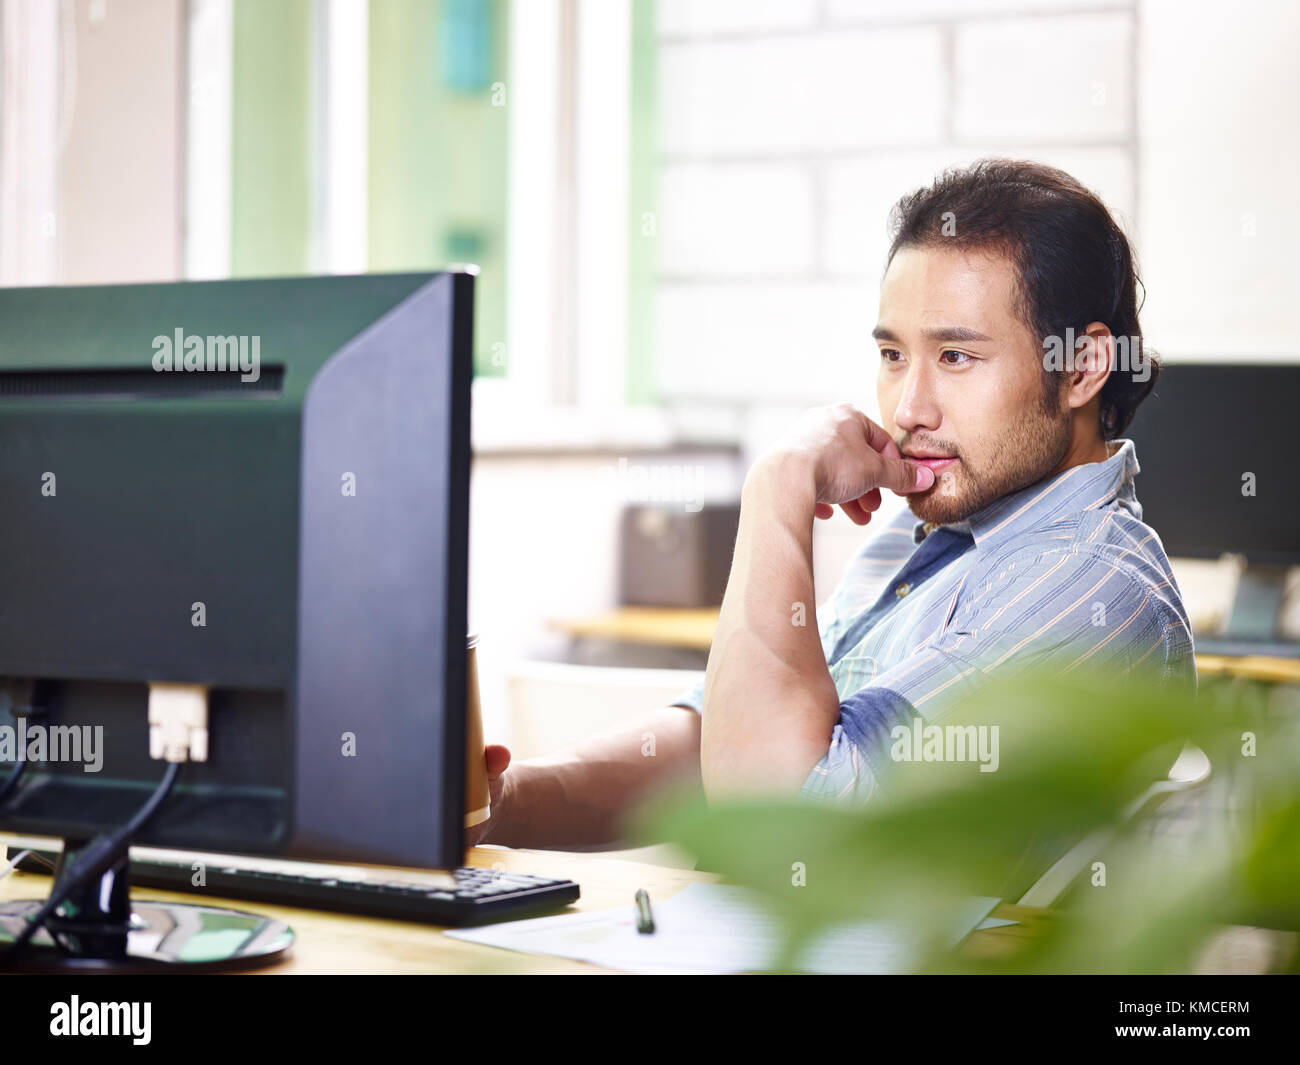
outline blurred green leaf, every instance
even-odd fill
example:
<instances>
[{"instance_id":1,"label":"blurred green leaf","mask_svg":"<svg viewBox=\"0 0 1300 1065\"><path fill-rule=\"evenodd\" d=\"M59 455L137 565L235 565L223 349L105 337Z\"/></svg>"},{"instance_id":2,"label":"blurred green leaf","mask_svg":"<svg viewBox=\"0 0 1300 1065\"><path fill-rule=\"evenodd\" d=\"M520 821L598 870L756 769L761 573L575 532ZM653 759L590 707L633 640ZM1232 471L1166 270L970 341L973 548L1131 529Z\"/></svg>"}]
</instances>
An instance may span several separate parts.
<instances>
[{"instance_id":1,"label":"blurred green leaf","mask_svg":"<svg viewBox=\"0 0 1300 1065\"><path fill-rule=\"evenodd\" d=\"M790 933L781 964L788 964L812 935L840 923L882 917L913 931L925 948L922 969L958 971L1081 972L1167 972L1186 967L1217 921L1260 912L1295 916L1300 885L1300 765L1288 723L1262 714L1256 693L1235 684L1205 683L1198 694L1148 678L1038 672L988 682L933 725L994 729L998 738L996 771L981 772L977 761L894 761L882 775L872 802L855 807L756 797L712 803L668 798L642 811L637 830L644 841L669 839L698 857L701 866L753 890ZM1202 749L1215 767L1253 782L1262 798L1255 834L1234 844L1226 832L1180 856L1156 856L1127 812L1163 778L1187 742ZM994 895L1014 901L1067 848L1097 832L1105 841L1105 887L1085 881L1052 922L1009 961L954 956L943 939L948 917L968 895ZM1243 734L1255 735L1257 753L1244 756Z\"/></svg>"}]
</instances>

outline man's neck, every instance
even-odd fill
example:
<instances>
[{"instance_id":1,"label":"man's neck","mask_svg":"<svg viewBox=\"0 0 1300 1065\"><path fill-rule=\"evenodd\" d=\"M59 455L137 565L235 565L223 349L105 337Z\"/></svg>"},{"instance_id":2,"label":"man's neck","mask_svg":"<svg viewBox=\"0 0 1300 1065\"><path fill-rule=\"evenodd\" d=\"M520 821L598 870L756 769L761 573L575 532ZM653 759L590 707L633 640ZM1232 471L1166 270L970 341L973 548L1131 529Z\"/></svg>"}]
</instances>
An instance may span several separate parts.
<instances>
[{"instance_id":1,"label":"man's neck","mask_svg":"<svg viewBox=\"0 0 1300 1065\"><path fill-rule=\"evenodd\" d=\"M1084 434L1077 427L1066 455L1054 472L1058 474L1073 467L1090 463L1103 462L1111 457L1116 447L1102 438L1095 430Z\"/></svg>"}]
</instances>

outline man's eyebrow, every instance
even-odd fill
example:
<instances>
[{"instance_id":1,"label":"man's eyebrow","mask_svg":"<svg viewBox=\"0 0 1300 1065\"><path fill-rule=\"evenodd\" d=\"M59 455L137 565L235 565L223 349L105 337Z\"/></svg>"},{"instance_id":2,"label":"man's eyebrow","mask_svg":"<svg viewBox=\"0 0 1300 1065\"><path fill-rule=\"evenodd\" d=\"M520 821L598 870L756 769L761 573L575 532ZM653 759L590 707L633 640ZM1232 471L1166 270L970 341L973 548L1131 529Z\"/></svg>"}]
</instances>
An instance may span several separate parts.
<instances>
[{"instance_id":1,"label":"man's eyebrow","mask_svg":"<svg viewBox=\"0 0 1300 1065\"><path fill-rule=\"evenodd\" d=\"M932 327L922 330L922 336L926 339L938 342L951 342L955 343L970 342L989 342L993 339L976 330L959 326ZM878 325L873 331L873 336L877 341L900 342L894 332L884 325Z\"/></svg>"}]
</instances>

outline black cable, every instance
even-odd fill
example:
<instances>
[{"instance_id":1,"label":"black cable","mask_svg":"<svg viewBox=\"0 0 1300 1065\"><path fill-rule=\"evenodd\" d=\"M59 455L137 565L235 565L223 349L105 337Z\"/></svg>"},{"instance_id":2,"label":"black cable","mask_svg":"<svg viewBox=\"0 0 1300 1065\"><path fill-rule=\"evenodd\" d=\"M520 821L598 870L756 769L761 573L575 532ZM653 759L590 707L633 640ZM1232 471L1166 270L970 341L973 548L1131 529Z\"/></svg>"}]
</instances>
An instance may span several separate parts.
<instances>
[{"instance_id":1,"label":"black cable","mask_svg":"<svg viewBox=\"0 0 1300 1065\"><path fill-rule=\"evenodd\" d=\"M18 754L18 758L10 775L0 787L0 805L2 805L16 786L26 770L28 763L26 756L25 744Z\"/></svg>"},{"instance_id":2,"label":"black cable","mask_svg":"<svg viewBox=\"0 0 1300 1065\"><path fill-rule=\"evenodd\" d=\"M35 933L68 897L72 892L94 876L101 875L115 864L126 854L131 840L155 812L168 795L177 777L181 763L169 763L162 780L149 799L127 824L112 834L96 836L83 850L54 886L46 902L28 923L3 956L6 961L13 958L28 942Z\"/></svg>"},{"instance_id":3,"label":"black cable","mask_svg":"<svg viewBox=\"0 0 1300 1065\"><path fill-rule=\"evenodd\" d=\"M0 787L0 806L9 797L24 774L29 763L27 758L26 743L19 745L17 757L12 773ZM12 713L16 723L19 719L16 707ZM27 716L31 716L29 707Z\"/></svg>"}]
</instances>

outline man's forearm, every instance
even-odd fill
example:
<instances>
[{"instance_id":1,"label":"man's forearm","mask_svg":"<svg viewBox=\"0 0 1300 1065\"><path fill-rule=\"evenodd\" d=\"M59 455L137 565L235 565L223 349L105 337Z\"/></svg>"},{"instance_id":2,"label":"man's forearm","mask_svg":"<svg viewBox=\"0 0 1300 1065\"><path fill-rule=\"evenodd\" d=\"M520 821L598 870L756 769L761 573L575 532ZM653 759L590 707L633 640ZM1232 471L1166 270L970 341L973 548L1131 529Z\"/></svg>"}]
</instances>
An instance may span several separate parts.
<instances>
[{"instance_id":1,"label":"man's forearm","mask_svg":"<svg viewBox=\"0 0 1300 1065\"><path fill-rule=\"evenodd\" d=\"M744 486L740 524L731 572L709 658L705 689L701 752L703 786L710 796L742 791L796 792L828 748L839 708L838 694L828 671L817 628L812 569L812 527L816 497L811 472L799 457L779 456L757 462Z\"/></svg>"},{"instance_id":2,"label":"man's forearm","mask_svg":"<svg viewBox=\"0 0 1300 1065\"><path fill-rule=\"evenodd\" d=\"M675 785L698 792L700 785L700 719L693 710L669 706L648 717L642 725L597 737L572 750L512 764L503 777L505 788L499 822L494 812L493 824L484 842L519 847L583 850L613 847L619 844L628 812L654 792Z\"/></svg>"}]
</instances>

